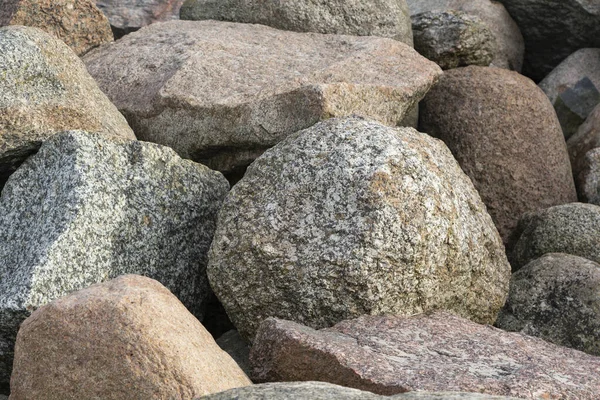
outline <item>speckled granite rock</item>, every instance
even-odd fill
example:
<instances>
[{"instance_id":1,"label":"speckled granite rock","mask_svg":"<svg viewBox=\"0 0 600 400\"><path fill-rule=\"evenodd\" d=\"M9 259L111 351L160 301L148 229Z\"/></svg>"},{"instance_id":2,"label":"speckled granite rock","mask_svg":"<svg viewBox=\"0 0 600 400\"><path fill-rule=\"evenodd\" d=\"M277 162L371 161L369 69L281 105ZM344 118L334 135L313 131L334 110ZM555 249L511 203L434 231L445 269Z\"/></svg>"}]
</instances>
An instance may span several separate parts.
<instances>
[{"instance_id":1,"label":"speckled granite rock","mask_svg":"<svg viewBox=\"0 0 600 400\"><path fill-rule=\"evenodd\" d=\"M250 359L254 382L319 380L386 395L404 392L408 390L473 392L530 399L551 399L596 400L600 389L600 358L574 350L557 346L537 338L503 331L489 326L479 325L448 313L409 317L393 316L366 316L340 323L331 328L318 331L292 322L269 318L262 323L252 348Z\"/></svg>"},{"instance_id":2,"label":"speckled granite rock","mask_svg":"<svg viewBox=\"0 0 600 400\"><path fill-rule=\"evenodd\" d=\"M593 152L592 150L600 147L600 105L598 105L590 114L584 123L579 128L576 134L571 137L567 143L569 153L573 172L580 200L585 202L589 202L600 205L600 185L598 185L597 164L597 151Z\"/></svg>"},{"instance_id":3,"label":"speckled granite rock","mask_svg":"<svg viewBox=\"0 0 600 400\"><path fill-rule=\"evenodd\" d=\"M104 283L95 285L54 301L38 309L22 324L16 341L14 370L11 379L11 400L30 399L66 400L71 399L186 399L252 384L248 378L228 355L218 347L211 336L178 299L157 281L137 275L126 275Z\"/></svg>"},{"instance_id":4,"label":"speckled granite rock","mask_svg":"<svg viewBox=\"0 0 600 400\"><path fill-rule=\"evenodd\" d=\"M577 201L576 192L565 141L553 108L544 92L529 79L515 72L496 68L470 66L446 71L438 83L421 102L419 130L441 139L446 143L479 192L503 239L506 246L510 249L513 243L512 235L520 217L523 213L561 204Z\"/></svg>"},{"instance_id":5,"label":"speckled granite rock","mask_svg":"<svg viewBox=\"0 0 600 400\"><path fill-rule=\"evenodd\" d=\"M449 309L477 321L493 323L507 296L510 271L499 236L476 191L443 143L410 128L393 129L371 121L349 118L328 120L289 137L256 160L229 194L221 211L209 257L208 273L211 286L242 336L252 339L260 321L269 316L290 319L317 328L330 326L342 320L365 314L397 313L407 315L437 308Z\"/></svg>"},{"instance_id":6,"label":"speckled granite rock","mask_svg":"<svg viewBox=\"0 0 600 400\"><path fill-rule=\"evenodd\" d=\"M136 139L125 119L103 93L99 89L95 81L91 78L82 62L64 43L35 28L15 26L0 28L0 114L0 189L10 175L26 158L37 150L42 142L56 133L67 130L78 129L101 133L106 136Z\"/></svg>"},{"instance_id":7,"label":"speckled granite rock","mask_svg":"<svg viewBox=\"0 0 600 400\"><path fill-rule=\"evenodd\" d=\"M96 0L97 7L107 16L114 31L121 35L128 33L155 22L166 21L179 18L179 12L184 0Z\"/></svg>"},{"instance_id":8,"label":"speckled granite rock","mask_svg":"<svg viewBox=\"0 0 600 400\"><path fill-rule=\"evenodd\" d=\"M389 125L397 125L430 88L441 73L439 67L402 43L386 38L327 35L281 31L265 26L212 21L174 21L148 26L111 45L88 54L85 58L89 71L98 81L100 86L127 117L139 138L173 147L182 157L194 159L220 171L230 171L237 167L246 166L265 150L286 136L326 118L354 114L369 116Z\"/></svg>"},{"instance_id":9,"label":"speckled granite rock","mask_svg":"<svg viewBox=\"0 0 600 400\"><path fill-rule=\"evenodd\" d=\"M592 204L572 203L551 207L544 210L524 214L519 222L517 230L518 238L511 256L511 264L515 270L538 258L547 253L563 253L580 256L595 262L600 263L600 218L600 207Z\"/></svg>"},{"instance_id":10,"label":"speckled granite rock","mask_svg":"<svg viewBox=\"0 0 600 400\"><path fill-rule=\"evenodd\" d=\"M496 43L492 65L496 67L520 71L522 66L524 49L523 38L517 25L512 19L502 4L495 1L485 0L407 0L411 16L425 12L433 11L440 12L455 10L479 17L487 26L494 35Z\"/></svg>"},{"instance_id":11,"label":"speckled granite rock","mask_svg":"<svg viewBox=\"0 0 600 400\"><path fill-rule=\"evenodd\" d=\"M205 271L208 250L215 229L217 213L228 190L228 183L221 174L188 160L181 160L171 149L153 144L134 141L121 144L113 143L98 136L79 132L71 132L51 138L11 176L0 197L0 334L0 382L6 382L12 361L12 345L20 323L35 309L59 297L92 284L126 273L137 273L157 279L171 290L199 318L208 287Z\"/></svg>"},{"instance_id":12,"label":"speckled granite rock","mask_svg":"<svg viewBox=\"0 0 600 400\"><path fill-rule=\"evenodd\" d=\"M600 355L600 264L572 255L557 253L549 253L529 263L512 275L509 298L496 323L499 328L510 331L516 331L541 338L559 345L574 348L595 355Z\"/></svg>"},{"instance_id":13,"label":"speckled granite rock","mask_svg":"<svg viewBox=\"0 0 600 400\"><path fill-rule=\"evenodd\" d=\"M0 4L0 26L13 25L22 25L39 28L53 35L68 45L78 55L84 54L93 48L113 41L113 35L108 20L95 5L93 0L3 0Z\"/></svg>"},{"instance_id":14,"label":"speckled granite rock","mask_svg":"<svg viewBox=\"0 0 600 400\"><path fill-rule=\"evenodd\" d=\"M188 20L217 20L265 25L280 29L301 32L311 32L327 34L339 34L359 36L378 36L391 38L412 46L412 35L410 18L406 0L372 0L368 2L360 0L331 0L325 1L287 0L283 2L278 0L264 0L259 2L243 0L187 0L181 8L181 19Z\"/></svg>"},{"instance_id":15,"label":"speckled granite rock","mask_svg":"<svg viewBox=\"0 0 600 400\"><path fill-rule=\"evenodd\" d=\"M499 0L506 8L518 25L523 35L527 50L525 54L523 73L536 81L540 81L567 57L578 49L590 47L600 47L600 3L596 0Z\"/></svg>"},{"instance_id":16,"label":"speckled granite rock","mask_svg":"<svg viewBox=\"0 0 600 400\"><path fill-rule=\"evenodd\" d=\"M478 17L467 14L461 11L431 11L411 16L415 48L420 54L437 63L443 69L448 69L470 65L477 65L488 66L492 61L496 47L495 37L484 22Z\"/></svg>"},{"instance_id":17,"label":"speckled granite rock","mask_svg":"<svg viewBox=\"0 0 600 400\"><path fill-rule=\"evenodd\" d=\"M578 175L575 177L578 189L579 199L583 202L600 205L600 148L594 148L586 153L581 163L581 169Z\"/></svg>"},{"instance_id":18,"label":"speckled granite rock","mask_svg":"<svg viewBox=\"0 0 600 400\"><path fill-rule=\"evenodd\" d=\"M383 400L387 399L404 400L418 399L423 400L510 400L514 398L468 393L446 392L442 393L422 392L411 392L388 397L324 382L310 381L312 382L290 382L268 383L232 389L223 392L201 397L202 400L235 400L239 399L250 400L363 400Z\"/></svg>"}]
</instances>

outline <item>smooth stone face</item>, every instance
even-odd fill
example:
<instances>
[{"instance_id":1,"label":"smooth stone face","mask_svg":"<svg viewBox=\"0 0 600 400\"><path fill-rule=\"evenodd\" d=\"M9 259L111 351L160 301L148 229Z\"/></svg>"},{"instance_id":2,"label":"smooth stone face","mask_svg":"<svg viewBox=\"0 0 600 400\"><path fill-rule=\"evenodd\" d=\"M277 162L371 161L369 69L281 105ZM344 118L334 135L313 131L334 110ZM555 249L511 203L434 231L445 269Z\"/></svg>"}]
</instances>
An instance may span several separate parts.
<instances>
[{"instance_id":1,"label":"smooth stone face","mask_svg":"<svg viewBox=\"0 0 600 400\"><path fill-rule=\"evenodd\" d=\"M494 36L485 23L478 17L470 15L460 11L444 11L442 12L428 12L412 15L412 20L415 48L418 52L439 65L443 69L448 69L470 65L477 65L488 66L492 61L496 45Z\"/></svg>"},{"instance_id":2,"label":"smooth stone face","mask_svg":"<svg viewBox=\"0 0 600 400\"><path fill-rule=\"evenodd\" d=\"M432 11L436 12L461 11L479 17L487 26L494 36L496 44L492 66L519 71L521 71L523 59L524 49L523 38L518 27L502 4L495 1L485 0L407 0L408 5L411 17L414 15Z\"/></svg>"},{"instance_id":3,"label":"smooth stone face","mask_svg":"<svg viewBox=\"0 0 600 400\"><path fill-rule=\"evenodd\" d=\"M583 351L596 356L600 355L600 265L581 257L558 253L549 253L527 264L512 275L509 298L495 325L502 329L539 337L553 343Z\"/></svg>"},{"instance_id":4,"label":"smooth stone face","mask_svg":"<svg viewBox=\"0 0 600 400\"><path fill-rule=\"evenodd\" d=\"M593 0L499 0L506 8L518 25L524 37L526 50L523 73L536 81L540 81L565 59L575 51L582 48L595 47L600 47L600 2Z\"/></svg>"},{"instance_id":5,"label":"smooth stone face","mask_svg":"<svg viewBox=\"0 0 600 400\"><path fill-rule=\"evenodd\" d=\"M0 190L8 178L25 159L36 151L42 142L59 132L77 129L100 133L104 136L136 139L124 118L101 91L80 60L69 47L59 40L35 28L18 26L0 27L0 114Z\"/></svg>"},{"instance_id":6,"label":"smooth stone face","mask_svg":"<svg viewBox=\"0 0 600 400\"><path fill-rule=\"evenodd\" d=\"M391 38L412 46L412 37L411 24L406 0L372 0L367 2L360 0L329 0L325 2L316 0L288 0L284 1L274 0L251 1L243 0L187 0L181 8L181 20L217 20L265 25L279 29L300 32L311 32L327 34L338 34L358 36L378 36Z\"/></svg>"},{"instance_id":7,"label":"smooth stone face","mask_svg":"<svg viewBox=\"0 0 600 400\"><path fill-rule=\"evenodd\" d=\"M446 71L438 84L427 95L421 103L419 129L444 141L478 190L506 245L510 249L513 243L512 234L522 213L576 201L577 197L564 138L554 110L545 94L529 79L515 72L494 68L470 66Z\"/></svg>"},{"instance_id":8,"label":"smooth stone face","mask_svg":"<svg viewBox=\"0 0 600 400\"><path fill-rule=\"evenodd\" d=\"M260 321L270 316L294 320L316 328L328 327L342 320L365 314L394 313L408 315L438 308L449 309L477 321L492 324L505 301L510 273L500 238L476 191L443 143L410 128L393 129L371 121L350 118L328 120L289 137L265 153L249 167L244 177L230 192L221 211L209 258L208 276L212 287L243 337L252 339Z\"/></svg>"},{"instance_id":9,"label":"smooth stone face","mask_svg":"<svg viewBox=\"0 0 600 400\"><path fill-rule=\"evenodd\" d=\"M107 16L111 26L121 30L134 30L150 24L156 22L166 21L179 18L179 12L184 0L96 0L97 7Z\"/></svg>"},{"instance_id":10,"label":"smooth stone face","mask_svg":"<svg viewBox=\"0 0 600 400\"><path fill-rule=\"evenodd\" d=\"M598 244L600 240L600 207L592 204L572 203L552 207L547 209L525 214L521 219L517 230L518 238L511 256L511 263L514 270L518 269L547 253L564 253L579 256L600 264L600 248Z\"/></svg>"},{"instance_id":11,"label":"smooth stone face","mask_svg":"<svg viewBox=\"0 0 600 400\"><path fill-rule=\"evenodd\" d=\"M270 318L262 322L251 351L250 359L252 370L251 378L256 382L318 380L386 395L411 391L442 391L473 392L529 399L561 399L595 400L600 390L600 358L549 343L540 339L477 324L448 313L435 313L431 315L423 314L411 317L393 316L366 316L342 322L329 329L315 330L293 322Z\"/></svg>"},{"instance_id":12,"label":"smooth stone face","mask_svg":"<svg viewBox=\"0 0 600 400\"><path fill-rule=\"evenodd\" d=\"M72 132L56 136L44 143L38 153L30 158L11 176L0 197L0 334L0 382L7 382L12 361L12 348L19 324L37 308L71 292L125 273L136 273L152 277L165 285L197 316L201 317L205 299L209 291L205 270L208 250L215 230L217 213L229 188L227 181L221 174L188 160L182 160L169 148L142 142L113 143L98 136L81 132Z\"/></svg>"},{"instance_id":13,"label":"smooth stone face","mask_svg":"<svg viewBox=\"0 0 600 400\"><path fill-rule=\"evenodd\" d=\"M39 28L56 37L67 44L78 55L82 55L93 48L113 41L113 37L108 20L96 6L92 0L1 0L0 5L0 26L13 25L21 25Z\"/></svg>"},{"instance_id":14,"label":"smooth stone face","mask_svg":"<svg viewBox=\"0 0 600 400\"><path fill-rule=\"evenodd\" d=\"M585 121L589 114L593 111L594 107L600 103L600 93L592 81L588 78L584 77L572 87L565 90L559 95L554 105L558 117L564 134L566 139L573 135L578 129L581 124Z\"/></svg>"},{"instance_id":15,"label":"smooth stone face","mask_svg":"<svg viewBox=\"0 0 600 400\"><path fill-rule=\"evenodd\" d=\"M576 134L571 137L567 143L569 153L573 172L580 200L584 202L590 202L596 204L600 204L600 200L598 200L598 191L600 188L596 183L596 166L597 152L592 151L600 146L600 103L590 114L586 120L579 128Z\"/></svg>"},{"instance_id":16,"label":"smooth stone face","mask_svg":"<svg viewBox=\"0 0 600 400\"><path fill-rule=\"evenodd\" d=\"M370 117L390 125L397 125L435 83L441 71L437 65L421 56L410 47L391 39L289 32L258 25L210 21L175 21L151 25L85 57L87 67L101 87L127 117L140 139L159 143L172 147L183 157L194 159L222 172L246 166L265 150L289 135L327 118L354 114Z\"/></svg>"},{"instance_id":17,"label":"smooth stone face","mask_svg":"<svg viewBox=\"0 0 600 400\"><path fill-rule=\"evenodd\" d=\"M108 282L95 285L56 300L37 310L21 325L16 344L14 370L11 380L11 400L45 398L49 400L80 399L186 399L252 384L247 377L229 356L218 347L211 336L178 299L157 281L137 275L125 275Z\"/></svg>"},{"instance_id":18,"label":"smooth stone face","mask_svg":"<svg viewBox=\"0 0 600 400\"><path fill-rule=\"evenodd\" d=\"M223 350L229 354L246 374L249 374L249 355L250 347L247 342L244 341L237 330L230 330L219 337L216 342Z\"/></svg>"}]
</instances>

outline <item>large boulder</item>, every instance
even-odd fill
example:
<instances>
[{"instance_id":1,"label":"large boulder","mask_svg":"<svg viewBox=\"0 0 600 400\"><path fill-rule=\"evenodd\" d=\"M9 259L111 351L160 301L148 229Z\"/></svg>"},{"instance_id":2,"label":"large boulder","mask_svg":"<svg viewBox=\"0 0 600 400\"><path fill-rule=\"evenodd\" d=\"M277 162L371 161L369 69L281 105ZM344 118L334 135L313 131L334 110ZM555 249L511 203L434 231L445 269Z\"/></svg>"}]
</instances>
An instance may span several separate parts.
<instances>
[{"instance_id":1,"label":"large boulder","mask_svg":"<svg viewBox=\"0 0 600 400\"><path fill-rule=\"evenodd\" d=\"M558 253L549 253L529 263L512 275L509 298L496 323L499 328L510 331L517 331L528 335L537 336L559 345L574 348L600 357L600 282L600 264L577 256Z\"/></svg>"},{"instance_id":2,"label":"large boulder","mask_svg":"<svg viewBox=\"0 0 600 400\"><path fill-rule=\"evenodd\" d=\"M512 241L511 236L521 215L526 212L575 201L577 197L564 138L553 108L545 94L529 79L515 72L494 68L470 66L446 71L440 81L427 95L421 103L419 129L444 141L478 190L506 245L510 247Z\"/></svg>"},{"instance_id":3,"label":"large boulder","mask_svg":"<svg viewBox=\"0 0 600 400\"><path fill-rule=\"evenodd\" d=\"M409 391L442 391L475 392L529 399L559 399L596 400L600 389L600 358L549 343L538 338L507 332L488 326L480 325L448 313L441 312L430 315L423 314L411 317L393 315L381 316L366 316L342 322L329 329L315 330L293 322L269 318L261 324L251 351L252 379L256 382L275 381L306 381L317 380L387 395Z\"/></svg>"},{"instance_id":4,"label":"large boulder","mask_svg":"<svg viewBox=\"0 0 600 400\"><path fill-rule=\"evenodd\" d=\"M13 25L21 25L39 28L53 35L68 45L78 55L83 55L91 49L114 40L108 20L104 15L95 5L93 0L2 0L0 7L0 26Z\"/></svg>"},{"instance_id":5,"label":"large boulder","mask_svg":"<svg viewBox=\"0 0 600 400\"><path fill-rule=\"evenodd\" d=\"M573 135L600 101L600 49L589 48L579 50L572 54L560 64L547 76L539 84L540 88L547 94L557 113L564 134L567 139Z\"/></svg>"},{"instance_id":6,"label":"large boulder","mask_svg":"<svg viewBox=\"0 0 600 400\"><path fill-rule=\"evenodd\" d=\"M229 356L218 347L211 336L178 299L157 281L136 275L125 275L108 282L92 286L57 300L36 310L22 325L17 338L14 367L11 383L11 400L32 399L64 400L71 399L188 399L237 387L251 385L250 381Z\"/></svg>"},{"instance_id":7,"label":"large boulder","mask_svg":"<svg viewBox=\"0 0 600 400\"><path fill-rule=\"evenodd\" d=\"M590 202L596 204L600 204L600 186L598 183L598 155L594 155L599 151L594 149L600 148L600 103L590 114L586 120L579 128L575 135L570 138L567 143L569 153L573 172L580 200L586 202Z\"/></svg>"},{"instance_id":8,"label":"large boulder","mask_svg":"<svg viewBox=\"0 0 600 400\"><path fill-rule=\"evenodd\" d=\"M69 47L62 42L36 28L16 26L0 28L0 181L0 189L11 174L26 158L37 150L42 142L58 132L75 129L101 133L106 136L136 139L123 116L100 90L94 80L88 73L85 66Z\"/></svg>"},{"instance_id":9,"label":"large boulder","mask_svg":"<svg viewBox=\"0 0 600 400\"><path fill-rule=\"evenodd\" d=\"M181 8L181 20L217 20L265 25L279 29L300 32L308 32L362 36L378 36L391 38L412 46L412 34L410 18L406 0L372 0L367 2L360 0L330 0L326 1L288 0L284 1L276 0L249 1L244 0L187 0Z\"/></svg>"},{"instance_id":10,"label":"large boulder","mask_svg":"<svg viewBox=\"0 0 600 400\"><path fill-rule=\"evenodd\" d=\"M464 12L471 15L479 17L487 26L494 36L496 44L494 51L494 57L492 61L492 65L499 68L503 68L520 71L522 66L524 49L523 38L517 25L512 19L502 4L495 1L485 0L407 0L411 17L412 16L426 12L443 12L455 10Z\"/></svg>"},{"instance_id":11,"label":"large boulder","mask_svg":"<svg viewBox=\"0 0 600 400\"><path fill-rule=\"evenodd\" d=\"M441 73L438 66L421 56L410 47L391 39L289 32L258 25L211 21L175 21L150 25L113 44L88 54L85 58L89 71L98 81L100 86L126 116L140 139L163 144L174 148L182 157L194 159L220 171L231 171L238 167L245 167L266 149L272 146L288 135L326 118L354 114L368 116L390 125L397 125L428 91Z\"/></svg>"},{"instance_id":12,"label":"large boulder","mask_svg":"<svg viewBox=\"0 0 600 400\"><path fill-rule=\"evenodd\" d=\"M551 207L540 211L523 214L516 232L517 241L511 254L511 264L515 270L548 253L564 253L583 257L595 262L600 263L600 218L600 207L596 205L579 203L572 203Z\"/></svg>"},{"instance_id":13,"label":"large boulder","mask_svg":"<svg viewBox=\"0 0 600 400\"><path fill-rule=\"evenodd\" d=\"M523 73L536 81L540 81L573 52L581 48L592 47L600 47L600 2L593 0L498 0L503 4L519 26L523 35L526 49Z\"/></svg>"},{"instance_id":14,"label":"large boulder","mask_svg":"<svg viewBox=\"0 0 600 400\"><path fill-rule=\"evenodd\" d=\"M96 0L96 5L107 17L114 32L119 36L139 29L152 23L171 20L179 18L180 9L185 0Z\"/></svg>"},{"instance_id":15,"label":"large boulder","mask_svg":"<svg viewBox=\"0 0 600 400\"><path fill-rule=\"evenodd\" d=\"M7 382L12 362L12 350L19 325L37 308L71 292L125 273L135 273L152 277L165 285L197 316L201 318L205 299L209 291L206 275L207 253L215 229L217 213L230 186L221 174L188 160L182 160L169 148L142 142L113 143L98 136L79 132L71 132L51 138L11 176L0 197L0 335L0 384Z\"/></svg>"},{"instance_id":16,"label":"large boulder","mask_svg":"<svg viewBox=\"0 0 600 400\"><path fill-rule=\"evenodd\" d=\"M209 258L208 274L211 285L243 337L252 338L260 322L268 316L290 319L317 328L330 326L342 320L365 314L396 313L406 315L439 308L452 310L476 321L493 323L507 295L510 270L500 238L475 189L442 142L409 128L394 129L374 122L351 118L328 120L289 137L265 153L250 166L245 176L230 192L221 211Z\"/></svg>"}]
</instances>

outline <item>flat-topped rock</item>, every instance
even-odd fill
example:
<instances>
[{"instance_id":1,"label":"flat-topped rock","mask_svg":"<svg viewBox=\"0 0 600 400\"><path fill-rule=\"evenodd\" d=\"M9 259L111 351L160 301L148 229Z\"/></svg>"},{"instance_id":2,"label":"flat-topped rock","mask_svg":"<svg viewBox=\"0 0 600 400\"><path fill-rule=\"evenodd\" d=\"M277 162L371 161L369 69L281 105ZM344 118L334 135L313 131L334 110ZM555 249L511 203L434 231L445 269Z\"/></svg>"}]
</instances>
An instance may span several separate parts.
<instances>
[{"instance_id":1,"label":"flat-topped rock","mask_svg":"<svg viewBox=\"0 0 600 400\"><path fill-rule=\"evenodd\" d=\"M289 32L258 25L211 21L173 21L151 25L125 37L119 41L86 55L85 60L88 69L108 96L125 115L140 139L170 146L182 156L204 163L213 169L228 171L247 165L265 150L288 135L326 118L355 114L369 117L390 125L397 125L435 83L441 71L437 65L421 56L410 47L392 39Z\"/></svg>"}]
</instances>

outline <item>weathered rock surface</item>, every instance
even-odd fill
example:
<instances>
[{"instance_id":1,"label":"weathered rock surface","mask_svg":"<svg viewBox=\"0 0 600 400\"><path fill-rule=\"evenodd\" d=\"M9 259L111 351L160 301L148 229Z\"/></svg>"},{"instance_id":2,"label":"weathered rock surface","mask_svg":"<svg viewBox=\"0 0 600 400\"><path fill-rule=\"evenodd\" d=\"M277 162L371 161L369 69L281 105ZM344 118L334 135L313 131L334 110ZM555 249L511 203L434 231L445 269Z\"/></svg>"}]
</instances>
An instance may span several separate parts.
<instances>
[{"instance_id":1,"label":"weathered rock surface","mask_svg":"<svg viewBox=\"0 0 600 400\"><path fill-rule=\"evenodd\" d=\"M368 392L323 382L312 381L310 382L288 382L268 383L232 389L219 393L203 396L202 400L235 400L239 399L250 400L335 400L382 400L386 399L409 400L413 399L428 400L510 400L514 398L469 393L447 392L442 393L422 392L412 392L391 396L381 396Z\"/></svg>"},{"instance_id":2,"label":"weathered rock surface","mask_svg":"<svg viewBox=\"0 0 600 400\"><path fill-rule=\"evenodd\" d=\"M3 0L0 4L0 26L13 25L21 25L39 28L53 35L68 45L78 55L84 54L93 48L113 41L113 37L108 20L96 6L92 0ZM4 51L0 50L0 55Z\"/></svg>"},{"instance_id":3,"label":"weathered rock surface","mask_svg":"<svg viewBox=\"0 0 600 400\"><path fill-rule=\"evenodd\" d=\"M331 328L318 331L292 322L270 318L263 322L257 334L250 357L255 382L320 380L385 395L400 393L410 390L475 392L529 399L563 399L594 400L600 391L600 358L520 334L506 332L489 326L479 325L448 313L436 313L430 316L422 315L411 317L392 316L366 316L340 323Z\"/></svg>"},{"instance_id":4,"label":"weathered rock surface","mask_svg":"<svg viewBox=\"0 0 600 400\"><path fill-rule=\"evenodd\" d=\"M229 171L239 166L246 166L265 150L286 136L326 118L356 114L370 117L390 125L397 125L425 94L441 74L439 67L402 43L384 38L329 35L280 31L264 26L212 21L174 21L148 26L111 45L88 54L85 58L88 68L101 87L127 117L140 139L160 143L174 148L182 157L194 159L220 171Z\"/></svg>"},{"instance_id":5,"label":"weathered rock surface","mask_svg":"<svg viewBox=\"0 0 600 400\"><path fill-rule=\"evenodd\" d=\"M38 309L21 325L16 344L14 370L11 380L11 399L148 399L152 398L175 399L186 399L252 384L247 377L229 356L218 347L211 336L178 299L157 281L136 275L125 275L108 282L95 285L62 298Z\"/></svg>"},{"instance_id":6,"label":"weathered rock surface","mask_svg":"<svg viewBox=\"0 0 600 400\"><path fill-rule=\"evenodd\" d=\"M580 200L587 202L596 203L600 204L598 199L600 187L597 183L596 171L597 167L596 163L597 155L592 150L600 147L600 105L598 105L579 128L576 134L571 137L567 143L569 153L573 172Z\"/></svg>"},{"instance_id":7,"label":"weathered rock surface","mask_svg":"<svg viewBox=\"0 0 600 400\"><path fill-rule=\"evenodd\" d=\"M584 156L580 173L576 177L576 182L578 189L579 199L583 202L600 205L600 148L596 148L587 152Z\"/></svg>"},{"instance_id":8,"label":"weathered rock surface","mask_svg":"<svg viewBox=\"0 0 600 400\"><path fill-rule=\"evenodd\" d=\"M558 253L549 253L529 263L513 274L507 303L495 324L502 329L539 337L559 345L574 348L595 355L600 355L600 265L581 257Z\"/></svg>"},{"instance_id":9,"label":"weathered rock surface","mask_svg":"<svg viewBox=\"0 0 600 400\"><path fill-rule=\"evenodd\" d=\"M220 348L227 352L246 374L250 373L249 364L249 355L250 347L242 338L237 330L230 330L219 337L216 341Z\"/></svg>"},{"instance_id":10,"label":"weathered rock surface","mask_svg":"<svg viewBox=\"0 0 600 400\"><path fill-rule=\"evenodd\" d=\"M96 5L108 18L113 29L123 34L128 33L155 22L166 21L174 19L179 19L179 12L184 0L96 0Z\"/></svg>"},{"instance_id":11,"label":"weathered rock surface","mask_svg":"<svg viewBox=\"0 0 600 400\"><path fill-rule=\"evenodd\" d=\"M461 11L481 18L488 27L495 37L496 45L492 65L496 67L520 71L522 66L524 49L523 38L517 25L512 19L502 4L495 1L483 0L474 1L470 0L407 0L411 16L430 11L441 12L453 10Z\"/></svg>"},{"instance_id":12,"label":"weathered rock surface","mask_svg":"<svg viewBox=\"0 0 600 400\"><path fill-rule=\"evenodd\" d=\"M514 270L518 269L530 262L548 253L564 253L583 257L595 262L600 263L600 218L600 207L592 204L572 203L551 207L544 210L523 214L516 232L518 238L511 256L511 263Z\"/></svg>"},{"instance_id":13,"label":"weathered rock surface","mask_svg":"<svg viewBox=\"0 0 600 400\"><path fill-rule=\"evenodd\" d=\"M471 66L447 71L421 103L419 129L443 140L448 146L479 192L505 243L509 248L512 242L511 235L522 213L576 201L577 197L564 138L553 108L545 94L529 79L517 73L501 69Z\"/></svg>"},{"instance_id":14,"label":"weathered rock surface","mask_svg":"<svg viewBox=\"0 0 600 400\"><path fill-rule=\"evenodd\" d=\"M328 120L289 137L265 153L249 167L244 177L230 192L221 211L209 258L208 274L211 286L242 336L252 339L260 321L270 316L289 319L317 328L330 326L342 320L365 314L395 313L407 315L440 308L449 309L476 321L492 323L505 300L510 273L500 238L476 191L443 143L410 128L393 129L371 121L349 118Z\"/></svg>"},{"instance_id":15,"label":"weathered rock surface","mask_svg":"<svg viewBox=\"0 0 600 400\"><path fill-rule=\"evenodd\" d=\"M153 144L134 141L120 144L83 132L70 132L50 139L12 175L3 190L0 199L0 325L0 383L7 382L12 361L12 348L19 325L36 308L71 292L125 273L137 273L157 279L166 286L197 316L201 318L203 303L209 289L205 271L208 251L215 228L217 213L230 186L222 175L203 166L180 158L171 149Z\"/></svg>"},{"instance_id":16,"label":"weathered rock surface","mask_svg":"<svg viewBox=\"0 0 600 400\"><path fill-rule=\"evenodd\" d=\"M0 189L10 175L26 158L37 150L42 142L58 132L75 129L80 129L115 137L136 139L125 119L101 91L80 60L64 43L37 29L29 27L11 26L0 29L0 114Z\"/></svg>"},{"instance_id":17,"label":"weathered rock surface","mask_svg":"<svg viewBox=\"0 0 600 400\"><path fill-rule=\"evenodd\" d=\"M367 2L360 0L331 0L325 1L288 0L283 2L278 0L249 1L245 0L187 0L181 8L181 20L216 20L266 25L279 29L300 32L312 32L326 34L338 34L358 36L378 36L391 38L412 46L412 34L410 18L406 0L372 0Z\"/></svg>"},{"instance_id":18,"label":"weathered rock surface","mask_svg":"<svg viewBox=\"0 0 600 400\"><path fill-rule=\"evenodd\" d=\"M555 68L552 72L541 81L539 85L549 98L557 113L564 134L567 139L573 135L600 101L600 49L587 48L576 51Z\"/></svg>"},{"instance_id":19,"label":"weathered rock surface","mask_svg":"<svg viewBox=\"0 0 600 400\"><path fill-rule=\"evenodd\" d=\"M590 47L600 47L600 2L593 0L499 0L506 8L518 25L523 35L526 49L523 73L536 81L540 81L567 57L578 49Z\"/></svg>"},{"instance_id":20,"label":"weathered rock surface","mask_svg":"<svg viewBox=\"0 0 600 400\"><path fill-rule=\"evenodd\" d=\"M415 48L420 54L437 63L443 69L449 69L461 66L474 65L488 66L492 61L496 47L494 35L480 18L460 11L431 11L411 16Z\"/></svg>"}]
</instances>

